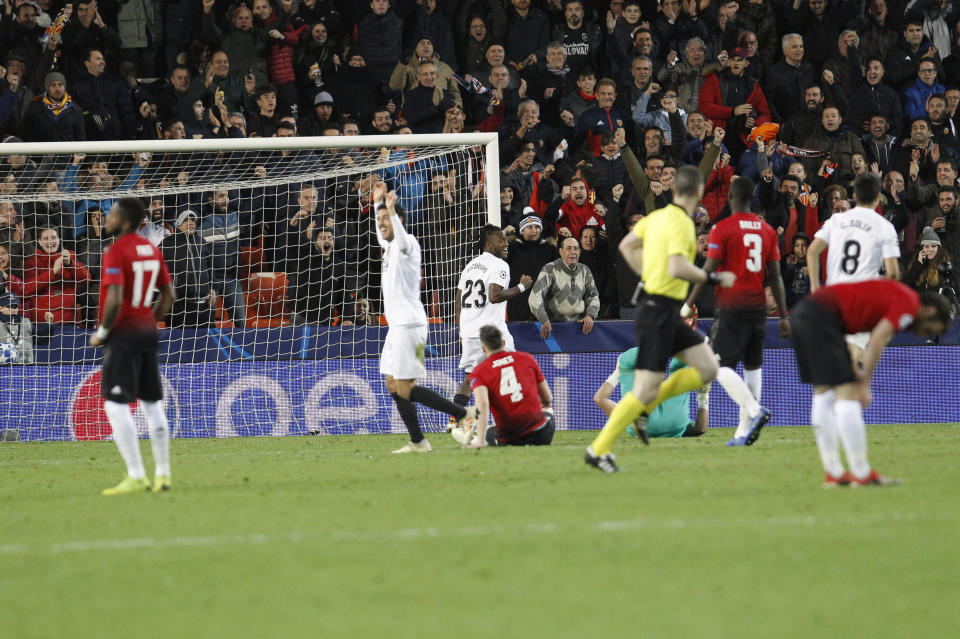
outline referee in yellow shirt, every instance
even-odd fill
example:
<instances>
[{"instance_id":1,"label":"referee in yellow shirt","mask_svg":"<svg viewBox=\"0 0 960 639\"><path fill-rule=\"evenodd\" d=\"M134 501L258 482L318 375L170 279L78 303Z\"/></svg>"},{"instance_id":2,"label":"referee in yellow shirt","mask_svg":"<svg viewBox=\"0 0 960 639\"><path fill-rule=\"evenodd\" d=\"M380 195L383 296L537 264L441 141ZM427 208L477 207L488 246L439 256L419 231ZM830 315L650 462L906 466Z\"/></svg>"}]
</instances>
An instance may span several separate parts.
<instances>
[{"instance_id":1,"label":"referee in yellow shirt","mask_svg":"<svg viewBox=\"0 0 960 639\"><path fill-rule=\"evenodd\" d=\"M624 396L611 413L603 429L586 451L585 462L608 474L618 470L611 449L616 438L639 417L638 432L646 443L646 417L664 400L704 386L715 378L718 370L717 358L703 335L687 325L679 314L691 282L731 287L737 278L730 272L707 272L695 266L696 234L692 216L704 192L702 176L696 167L686 166L679 169L674 180L672 204L652 212L638 221L618 247L626 261L643 280L643 292L637 306L636 329L638 348L635 382L632 391ZM666 367L672 356L689 365L664 378ZM715 128L714 134L722 139L723 131Z\"/></svg>"}]
</instances>

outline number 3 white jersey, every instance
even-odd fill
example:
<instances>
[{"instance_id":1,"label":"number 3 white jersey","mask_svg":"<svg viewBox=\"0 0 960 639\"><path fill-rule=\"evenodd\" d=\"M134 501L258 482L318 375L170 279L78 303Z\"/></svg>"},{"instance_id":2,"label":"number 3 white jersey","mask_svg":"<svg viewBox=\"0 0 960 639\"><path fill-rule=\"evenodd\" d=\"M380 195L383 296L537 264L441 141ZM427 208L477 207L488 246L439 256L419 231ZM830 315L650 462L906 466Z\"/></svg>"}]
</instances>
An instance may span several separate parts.
<instances>
[{"instance_id":1,"label":"number 3 white jersey","mask_svg":"<svg viewBox=\"0 0 960 639\"><path fill-rule=\"evenodd\" d=\"M506 319L506 301L493 304L489 299L489 291L492 284L498 285L503 289L508 289L510 277L510 268L506 261L485 251L468 263L462 273L457 287L460 292L461 311L460 320L460 334L462 338L478 338L480 329L483 325L492 325L500 328L503 333L507 334Z\"/></svg>"},{"instance_id":2,"label":"number 3 white jersey","mask_svg":"<svg viewBox=\"0 0 960 639\"><path fill-rule=\"evenodd\" d=\"M898 237L894 226L874 210L862 207L856 207L848 211L832 215L815 235L829 245L827 260L826 277L826 284L858 282L878 278L885 258L899 258L900 254Z\"/></svg>"}]
</instances>

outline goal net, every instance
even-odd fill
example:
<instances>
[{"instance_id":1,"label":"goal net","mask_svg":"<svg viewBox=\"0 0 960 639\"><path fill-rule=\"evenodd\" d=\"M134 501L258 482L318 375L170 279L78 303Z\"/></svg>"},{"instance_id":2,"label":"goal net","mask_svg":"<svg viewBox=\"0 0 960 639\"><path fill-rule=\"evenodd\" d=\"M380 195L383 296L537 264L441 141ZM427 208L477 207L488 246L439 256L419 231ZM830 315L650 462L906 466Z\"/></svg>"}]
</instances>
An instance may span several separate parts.
<instances>
[{"instance_id":1,"label":"goal net","mask_svg":"<svg viewBox=\"0 0 960 639\"><path fill-rule=\"evenodd\" d=\"M488 221L500 222L496 134L458 134L93 143L11 144L0 145L0 267L4 272L0 309L0 427L17 429L24 440L103 439L111 433L99 398L101 351L86 344L97 321L101 255L111 241L103 226L114 199L133 196L142 199L149 216L138 232L163 250L178 298L161 334L160 357L166 404L175 437L405 432L378 373L378 356L386 332L380 284L380 254L369 194L379 179L397 192L409 228L423 248L422 299L431 323L425 383L451 398L460 380L454 299L458 275L477 250L477 230ZM424 410L420 417L426 430L441 429L447 416ZM146 433L145 421L136 408L137 425Z\"/></svg>"}]
</instances>

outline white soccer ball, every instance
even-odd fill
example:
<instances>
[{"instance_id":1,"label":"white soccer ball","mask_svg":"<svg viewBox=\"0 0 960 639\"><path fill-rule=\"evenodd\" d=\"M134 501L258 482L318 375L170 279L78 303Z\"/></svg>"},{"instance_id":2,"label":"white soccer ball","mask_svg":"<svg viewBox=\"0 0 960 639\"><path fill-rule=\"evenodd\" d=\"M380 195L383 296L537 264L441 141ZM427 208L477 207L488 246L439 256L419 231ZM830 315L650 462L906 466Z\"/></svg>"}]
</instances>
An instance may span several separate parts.
<instances>
[{"instance_id":1,"label":"white soccer ball","mask_svg":"<svg viewBox=\"0 0 960 639\"><path fill-rule=\"evenodd\" d=\"M17 363L18 355L17 351L13 344L6 342L0 342L0 365Z\"/></svg>"}]
</instances>

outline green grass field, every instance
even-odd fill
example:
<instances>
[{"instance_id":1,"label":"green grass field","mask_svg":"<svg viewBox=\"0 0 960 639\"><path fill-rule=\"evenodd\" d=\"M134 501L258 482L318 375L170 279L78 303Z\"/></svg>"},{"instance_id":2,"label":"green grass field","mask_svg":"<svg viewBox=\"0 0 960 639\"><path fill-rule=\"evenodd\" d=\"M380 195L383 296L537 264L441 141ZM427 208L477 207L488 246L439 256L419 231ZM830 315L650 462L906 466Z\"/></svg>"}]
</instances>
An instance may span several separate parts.
<instances>
[{"instance_id":1,"label":"green grass field","mask_svg":"<svg viewBox=\"0 0 960 639\"><path fill-rule=\"evenodd\" d=\"M751 449L725 449L730 430L712 430L698 440L655 441L649 450L626 438L617 447L624 472L608 477L585 467L581 456L590 434L562 432L548 449L460 451L448 436L432 435L435 452L427 456L390 456L401 436L375 436L173 441L174 492L105 498L98 491L120 479L122 463L112 443L4 444L0 455L0 637L419 637L851 637L956 637L960 589L958 425L869 427L872 461L879 470L905 479L903 488L824 491L813 437L808 428L770 428Z\"/></svg>"}]
</instances>

